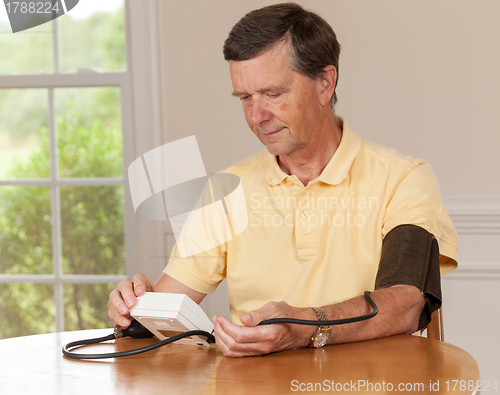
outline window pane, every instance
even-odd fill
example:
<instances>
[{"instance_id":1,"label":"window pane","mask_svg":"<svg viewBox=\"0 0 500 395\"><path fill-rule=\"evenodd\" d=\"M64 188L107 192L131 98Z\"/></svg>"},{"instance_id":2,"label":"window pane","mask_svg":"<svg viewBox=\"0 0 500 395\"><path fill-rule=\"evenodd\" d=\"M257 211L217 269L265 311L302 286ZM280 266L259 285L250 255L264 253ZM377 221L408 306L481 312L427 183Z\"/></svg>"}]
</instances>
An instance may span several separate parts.
<instances>
[{"instance_id":1,"label":"window pane","mask_svg":"<svg viewBox=\"0 0 500 395\"><path fill-rule=\"evenodd\" d=\"M29 74L42 74L54 72L53 61L52 31L53 29L53 22L49 22L18 33L12 33L5 6L0 6L0 75Z\"/></svg>"},{"instance_id":2,"label":"window pane","mask_svg":"<svg viewBox=\"0 0 500 395\"><path fill-rule=\"evenodd\" d=\"M0 284L0 338L5 338L29 335L52 332L55 332L55 305L53 299L53 285L49 284L16 283L14 284Z\"/></svg>"},{"instance_id":3,"label":"window pane","mask_svg":"<svg viewBox=\"0 0 500 395\"><path fill-rule=\"evenodd\" d=\"M86 0L81 2L67 14L58 20L61 67L62 72L75 72L79 68L90 68L105 71L122 71L126 69L124 12L123 0Z\"/></svg>"},{"instance_id":4,"label":"window pane","mask_svg":"<svg viewBox=\"0 0 500 395\"><path fill-rule=\"evenodd\" d=\"M46 89L0 89L0 179L44 178L50 176L49 136L48 127L48 94Z\"/></svg>"},{"instance_id":5,"label":"window pane","mask_svg":"<svg viewBox=\"0 0 500 395\"><path fill-rule=\"evenodd\" d=\"M108 298L109 293L115 288L117 288L118 284L65 284L63 287L64 311L64 330L77 330L92 329L107 328L112 326L112 322L107 314Z\"/></svg>"},{"instance_id":6,"label":"window pane","mask_svg":"<svg viewBox=\"0 0 500 395\"><path fill-rule=\"evenodd\" d=\"M61 187L61 221L63 268L63 274L125 274L124 237L123 202L123 186L97 186L95 187Z\"/></svg>"},{"instance_id":7,"label":"window pane","mask_svg":"<svg viewBox=\"0 0 500 395\"><path fill-rule=\"evenodd\" d=\"M51 206L50 201L50 189L46 187L2 186L0 190L0 274L52 274Z\"/></svg>"},{"instance_id":8,"label":"window pane","mask_svg":"<svg viewBox=\"0 0 500 395\"><path fill-rule=\"evenodd\" d=\"M122 158L122 141L120 95L119 87L97 87L95 88L61 88L55 90L56 118L56 124L58 143L58 151L59 173L60 177L123 177Z\"/></svg>"}]
</instances>

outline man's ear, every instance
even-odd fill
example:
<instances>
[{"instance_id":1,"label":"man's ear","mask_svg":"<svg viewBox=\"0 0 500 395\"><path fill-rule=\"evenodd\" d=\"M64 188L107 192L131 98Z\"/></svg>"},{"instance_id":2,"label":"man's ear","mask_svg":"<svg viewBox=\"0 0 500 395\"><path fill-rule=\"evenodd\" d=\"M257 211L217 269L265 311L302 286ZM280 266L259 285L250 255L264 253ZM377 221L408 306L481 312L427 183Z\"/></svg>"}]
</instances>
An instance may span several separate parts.
<instances>
[{"instance_id":1,"label":"man's ear","mask_svg":"<svg viewBox=\"0 0 500 395\"><path fill-rule=\"evenodd\" d=\"M320 90L320 103L324 106L329 105L330 100L334 93L336 85L337 73L335 66L331 65L327 65L323 70L322 74L319 76L321 85Z\"/></svg>"}]
</instances>

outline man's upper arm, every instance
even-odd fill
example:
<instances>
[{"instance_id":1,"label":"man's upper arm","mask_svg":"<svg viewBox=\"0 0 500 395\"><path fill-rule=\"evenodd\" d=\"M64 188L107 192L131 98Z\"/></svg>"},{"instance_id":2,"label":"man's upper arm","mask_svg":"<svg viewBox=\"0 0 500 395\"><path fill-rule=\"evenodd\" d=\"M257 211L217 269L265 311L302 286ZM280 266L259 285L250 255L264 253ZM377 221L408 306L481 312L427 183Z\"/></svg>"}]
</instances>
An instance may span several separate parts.
<instances>
[{"instance_id":1,"label":"man's upper arm","mask_svg":"<svg viewBox=\"0 0 500 395\"><path fill-rule=\"evenodd\" d=\"M439 266L439 249L438 244L433 235L421 227L406 224L398 226L389 232L384 239L381 258L375 284L375 290L398 285L410 285L416 287L423 295L426 302L419 318L418 329L422 329L429 324L432 312L441 307L442 299Z\"/></svg>"},{"instance_id":2,"label":"man's upper arm","mask_svg":"<svg viewBox=\"0 0 500 395\"><path fill-rule=\"evenodd\" d=\"M206 294L201 293L194 290L183 284L177 280L172 277L162 273L161 277L157 281L154 286L155 292L176 293L185 294L198 304L203 300Z\"/></svg>"},{"instance_id":3,"label":"man's upper arm","mask_svg":"<svg viewBox=\"0 0 500 395\"><path fill-rule=\"evenodd\" d=\"M384 237L381 258L376 280L375 289L385 288L398 284L412 285L419 289L424 296L426 302L419 321L419 329L425 327L430 321L430 314L441 306L442 298L440 280L440 274L445 274L455 269L458 252L458 238L452 222L442 204L438 182L430 166L426 161L414 160L411 167L403 174L393 192L386 211L382 233Z\"/></svg>"}]
</instances>

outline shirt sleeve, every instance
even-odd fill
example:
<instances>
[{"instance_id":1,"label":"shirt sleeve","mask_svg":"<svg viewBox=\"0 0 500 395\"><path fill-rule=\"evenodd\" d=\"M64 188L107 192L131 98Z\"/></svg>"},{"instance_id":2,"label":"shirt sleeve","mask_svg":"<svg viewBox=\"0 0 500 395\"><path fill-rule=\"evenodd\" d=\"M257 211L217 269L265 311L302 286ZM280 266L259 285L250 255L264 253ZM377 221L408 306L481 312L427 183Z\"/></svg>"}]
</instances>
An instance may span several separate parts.
<instances>
[{"instance_id":1,"label":"shirt sleeve","mask_svg":"<svg viewBox=\"0 0 500 395\"><path fill-rule=\"evenodd\" d=\"M172 251L169 262L163 272L172 277L195 291L206 294L213 292L226 275L227 241L231 240L230 217L222 201L235 187L235 180L239 182L239 178L231 174L216 174L206 183L196 204L191 211L181 215L182 231L174 233L177 241Z\"/></svg>"},{"instance_id":2,"label":"shirt sleeve","mask_svg":"<svg viewBox=\"0 0 500 395\"><path fill-rule=\"evenodd\" d=\"M163 272L172 277L183 284L196 291L205 294L214 292L218 285L226 276L226 254L222 245L199 254L193 255L183 258L179 254L178 248L176 244L172 251L170 259Z\"/></svg>"},{"instance_id":3,"label":"shirt sleeve","mask_svg":"<svg viewBox=\"0 0 500 395\"><path fill-rule=\"evenodd\" d=\"M430 166L426 161L414 160L406 172L402 175L393 191L387 206L382 231L384 237L398 225L407 224L412 224L423 228L435 236L439 247L439 259L441 275L449 273L457 267L458 253L458 237L450 218L442 204L438 182Z\"/></svg>"}]
</instances>

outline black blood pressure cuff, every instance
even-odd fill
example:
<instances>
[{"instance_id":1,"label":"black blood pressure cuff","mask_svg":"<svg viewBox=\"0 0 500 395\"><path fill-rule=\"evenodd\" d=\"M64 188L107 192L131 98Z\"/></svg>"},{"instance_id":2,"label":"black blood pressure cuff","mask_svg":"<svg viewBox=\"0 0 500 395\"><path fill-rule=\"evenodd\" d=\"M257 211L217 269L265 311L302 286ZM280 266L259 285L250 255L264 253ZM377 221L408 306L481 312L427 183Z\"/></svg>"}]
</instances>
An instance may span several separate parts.
<instances>
[{"instance_id":1,"label":"black blood pressure cuff","mask_svg":"<svg viewBox=\"0 0 500 395\"><path fill-rule=\"evenodd\" d=\"M426 303L420 316L418 330L425 328L431 322L431 313L441 307L442 301L439 260L439 249L437 241L431 233L416 225L405 224L397 226L386 235L383 241L381 258L375 282L375 290L401 284L416 286L423 294Z\"/></svg>"}]
</instances>

